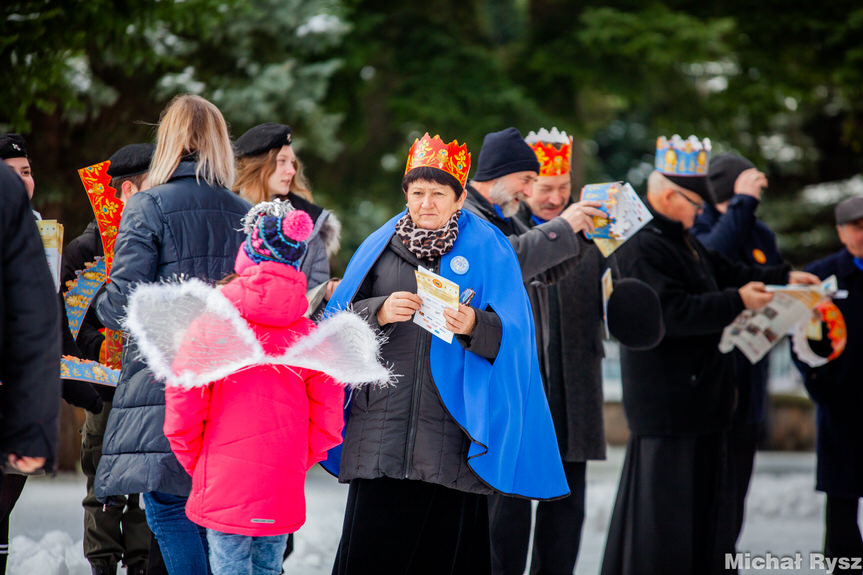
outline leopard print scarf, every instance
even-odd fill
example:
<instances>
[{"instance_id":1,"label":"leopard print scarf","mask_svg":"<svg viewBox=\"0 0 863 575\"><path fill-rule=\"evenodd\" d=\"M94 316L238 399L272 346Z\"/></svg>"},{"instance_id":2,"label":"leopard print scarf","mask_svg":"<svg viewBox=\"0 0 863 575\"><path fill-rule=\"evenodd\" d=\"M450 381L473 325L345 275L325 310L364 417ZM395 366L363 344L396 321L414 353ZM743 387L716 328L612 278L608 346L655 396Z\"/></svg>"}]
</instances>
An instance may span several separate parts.
<instances>
[{"instance_id":1,"label":"leopard print scarf","mask_svg":"<svg viewBox=\"0 0 863 575\"><path fill-rule=\"evenodd\" d=\"M434 230L423 229L416 227L409 214L405 214L395 225L396 234L405 246L420 259L427 259L438 258L450 251L458 235L458 221L462 210L457 210L441 228Z\"/></svg>"}]
</instances>

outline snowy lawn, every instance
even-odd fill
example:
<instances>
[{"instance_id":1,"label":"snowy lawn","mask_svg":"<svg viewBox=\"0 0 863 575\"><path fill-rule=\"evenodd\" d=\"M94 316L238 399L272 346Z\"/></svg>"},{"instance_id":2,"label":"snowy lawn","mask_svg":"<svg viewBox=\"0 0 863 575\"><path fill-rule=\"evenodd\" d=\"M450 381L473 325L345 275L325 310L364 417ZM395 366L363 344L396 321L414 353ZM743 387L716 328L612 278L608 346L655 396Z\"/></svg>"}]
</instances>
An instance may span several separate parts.
<instances>
[{"instance_id":1,"label":"snowy lawn","mask_svg":"<svg viewBox=\"0 0 863 575\"><path fill-rule=\"evenodd\" d=\"M814 491L814 455L810 453L777 453L763 452L758 455L754 480L750 490L746 523L738 550L761 556L768 552L775 556L787 556L799 552L805 554L804 569L796 573L826 573L822 570L808 570L808 553L821 551L823 536L823 495ZM89 575L89 568L82 551L82 514L80 502L84 495L84 477L77 474L63 474L53 478L30 479L12 516L9 575ZM341 528L347 488L318 467L309 474L307 482L308 521L295 538L295 552L285 564L287 573L294 575L329 575ZM576 575L594 575L598 573L605 542L605 534L614 500L623 453L622 448L611 448L608 461L589 463L588 470L587 514ZM750 574L785 573L789 571L742 570Z\"/></svg>"}]
</instances>

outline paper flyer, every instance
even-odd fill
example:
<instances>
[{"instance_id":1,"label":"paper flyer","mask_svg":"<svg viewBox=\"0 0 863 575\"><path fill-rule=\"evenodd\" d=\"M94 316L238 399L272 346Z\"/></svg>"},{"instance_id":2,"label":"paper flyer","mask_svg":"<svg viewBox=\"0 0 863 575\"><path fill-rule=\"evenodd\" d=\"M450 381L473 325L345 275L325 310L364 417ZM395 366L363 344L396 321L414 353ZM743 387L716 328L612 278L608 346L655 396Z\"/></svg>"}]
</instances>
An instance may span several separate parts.
<instances>
[{"instance_id":1,"label":"paper flyer","mask_svg":"<svg viewBox=\"0 0 863 575\"><path fill-rule=\"evenodd\" d=\"M63 226L56 220L40 220L36 222L44 247L47 260L55 285L55 290L59 291L60 287L61 269L61 261L63 241Z\"/></svg>"},{"instance_id":2,"label":"paper flyer","mask_svg":"<svg viewBox=\"0 0 863 575\"><path fill-rule=\"evenodd\" d=\"M601 278L602 301L603 315L603 322L605 337L606 339L610 339L610 334L608 324L607 309L609 300L613 291L612 273L610 268L607 268Z\"/></svg>"},{"instance_id":3,"label":"paper flyer","mask_svg":"<svg viewBox=\"0 0 863 575\"><path fill-rule=\"evenodd\" d=\"M608 214L608 218L594 218L595 230L592 234L585 234L593 239L603 256L607 257L652 219L652 215L631 186L624 182L611 182L583 186L581 196L581 201L598 201L602 203L601 210Z\"/></svg>"},{"instance_id":4,"label":"paper flyer","mask_svg":"<svg viewBox=\"0 0 863 575\"><path fill-rule=\"evenodd\" d=\"M736 347L754 364L764 357L784 335L792 331L798 324L809 321L812 310L825 298L837 293L837 281L834 275L818 285L767 286L768 291L774 292L774 299L760 310L743 310L733 322L724 329L719 345L720 352L727 353Z\"/></svg>"},{"instance_id":5,"label":"paper flyer","mask_svg":"<svg viewBox=\"0 0 863 575\"><path fill-rule=\"evenodd\" d=\"M451 343L454 334L446 328L446 322L442 311L447 308L458 310L459 294L459 286L453 282L419 265L415 272L417 283L417 293L423 301L421 308L414 315L414 322L446 342Z\"/></svg>"}]
</instances>

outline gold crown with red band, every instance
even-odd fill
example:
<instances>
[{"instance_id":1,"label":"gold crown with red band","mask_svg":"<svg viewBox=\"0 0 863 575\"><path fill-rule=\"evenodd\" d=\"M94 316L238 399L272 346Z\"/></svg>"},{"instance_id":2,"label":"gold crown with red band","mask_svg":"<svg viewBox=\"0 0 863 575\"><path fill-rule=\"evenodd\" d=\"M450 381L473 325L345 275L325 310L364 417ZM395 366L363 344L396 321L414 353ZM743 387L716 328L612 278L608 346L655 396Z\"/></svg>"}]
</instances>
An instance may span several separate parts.
<instances>
[{"instance_id":1,"label":"gold crown with red band","mask_svg":"<svg viewBox=\"0 0 863 575\"><path fill-rule=\"evenodd\" d=\"M466 144L461 145L455 140L449 143L444 143L438 135L431 137L426 132L423 137L415 140L409 151L406 167L405 174L415 168L422 167L430 167L439 169L451 175L459 181L463 187L466 183L467 177L470 167L470 154L467 150Z\"/></svg>"},{"instance_id":2,"label":"gold crown with red band","mask_svg":"<svg viewBox=\"0 0 863 575\"><path fill-rule=\"evenodd\" d=\"M531 131L525 139L535 153L540 164L540 176L555 176L569 174L571 169L572 137L554 127L549 131L543 127L538 133Z\"/></svg>"}]
</instances>

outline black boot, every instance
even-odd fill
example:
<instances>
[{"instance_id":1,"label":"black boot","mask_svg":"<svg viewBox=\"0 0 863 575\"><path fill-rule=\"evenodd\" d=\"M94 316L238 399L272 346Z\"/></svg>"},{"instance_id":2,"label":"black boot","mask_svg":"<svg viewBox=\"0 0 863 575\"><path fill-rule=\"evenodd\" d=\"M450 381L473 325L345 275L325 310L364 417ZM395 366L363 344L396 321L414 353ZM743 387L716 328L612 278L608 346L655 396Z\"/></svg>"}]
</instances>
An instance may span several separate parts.
<instances>
[{"instance_id":1,"label":"black boot","mask_svg":"<svg viewBox=\"0 0 863 575\"><path fill-rule=\"evenodd\" d=\"M146 562L141 561L127 566L126 575L146 575L147 571L146 566Z\"/></svg>"},{"instance_id":2,"label":"black boot","mask_svg":"<svg viewBox=\"0 0 863 575\"><path fill-rule=\"evenodd\" d=\"M111 565L109 564L91 564L91 569L92 575L116 575L117 571L117 567L116 564Z\"/></svg>"}]
</instances>

